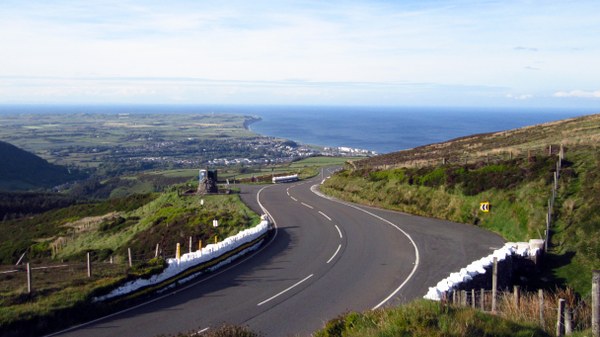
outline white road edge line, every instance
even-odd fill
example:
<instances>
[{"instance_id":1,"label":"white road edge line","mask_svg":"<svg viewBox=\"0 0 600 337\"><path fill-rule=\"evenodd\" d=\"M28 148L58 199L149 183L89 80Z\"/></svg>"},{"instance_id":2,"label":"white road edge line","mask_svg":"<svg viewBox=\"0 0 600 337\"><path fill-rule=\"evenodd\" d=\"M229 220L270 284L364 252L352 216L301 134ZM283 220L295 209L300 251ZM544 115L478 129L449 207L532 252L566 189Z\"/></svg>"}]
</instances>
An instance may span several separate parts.
<instances>
[{"instance_id":1,"label":"white road edge line","mask_svg":"<svg viewBox=\"0 0 600 337\"><path fill-rule=\"evenodd\" d=\"M339 244L337 249L333 255L331 257L326 263L328 264L333 260L340 250L342 246L343 245Z\"/></svg>"},{"instance_id":2,"label":"white road edge line","mask_svg":"<svg viewBox=\"0 0 600 337\"><path fill-rule=\"evenodd\" d=\"M290 196L291 199L297 202L298 200L292 196Z\"/></svg>"},{"instance_id":3,"label":"white road edge line","mask_svg":"<svg viewBox=\"0 0 600 337\"><path fill-rule=\"evenodd\" d=\"M332 219L324 213L321 211L317 212L319 213L324 217L330 221L332 221Z\"/></svg>"},{"instance_id":4,"label":"white road edge line","mask_svg":"<svg viewBox=\"0 0 600 337\"><path fill-rule=\"evenodd\" d=\"M273 236L270 241L265 244L258 250L244 258L240 259L237 263L230 264L230 265L214 272L205 278L201 279L173 292L170 292L143 303L134 306L81 324L59 331L44 336L47 337L55 336L79 329L118 315L125 313L163 299L170 296L207 281L239 265L266 249L275 239L278 233L278 228L275 220L260 201L260 193L265 189L276 185L269 185L262 188L257 192L257 196L256 198L259 205L263 212L268 215L273 224L274 232Z\"/></svg>"},{"instance_id":5,"label":"white road edge line","mask_svg":"<svg viewBox=\"0 0 600 337\"><path fill-rule=\"evenodd\" d=\"M301 202L302 205L308 208L313 209L314 209L314 207L310 205L303 202Z\"/></svg>"},{"instance_id":6,"label":"white road edge line","mask_svg":"<svg viewBox=\"0 0 600 337\"><path fill-rule=\"evenodd\" d=\"M337 230L339 234L340 238L343 238L342 232L341 232L340 228L336 225L334 225Z\"/></svg>"},{"instance_id":7,"label":"white road edge line","mask_svg":"<svg viewBox=\"0 0 600 337\"><path fill-rule=\"evenodd\" d=\"M257 304L257 306L260 306L272 300L296 287L309 279L315 275L313 273L305 278L299 281L293 285L289 287L275 295Z\"/></svg>"},{"instance_id":8,"label":"white road edge line","mask_svg":"<svg viewBox=\"0 0 600 337\"><path fill-rule=\"evenodd\" d=\"M363 212L372 216L390 225L398 230L406 236L414 247L415 255L415 259L414 266L411 272L405 280L388 296L375 306L371 309L373 310L377 309L383 305L399 292L408 282L414 275L419 265L419 252L418 248L416 244L410 235L395 224L375 214L350 203L346 202L327 196L316 190L319 185L313 185L310 189L312 192L321 197L353 208Z\"/></svg>"}]
</instances>

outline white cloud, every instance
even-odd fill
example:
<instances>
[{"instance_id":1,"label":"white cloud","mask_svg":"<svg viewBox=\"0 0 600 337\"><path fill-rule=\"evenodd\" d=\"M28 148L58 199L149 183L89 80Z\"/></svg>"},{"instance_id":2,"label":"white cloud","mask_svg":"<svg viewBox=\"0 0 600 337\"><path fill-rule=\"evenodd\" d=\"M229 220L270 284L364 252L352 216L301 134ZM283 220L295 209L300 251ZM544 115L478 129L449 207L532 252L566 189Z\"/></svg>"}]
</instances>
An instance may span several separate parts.
<instances>
[{"instance_id":1,"label":"white cloud","mask_svg":"<svg viewBox=\"0 0 600 337\"><path fill-rule=\"evenodd\" d=\"M600 68L595 47L600 28L600 2L584 0L573 4L550 0L548 6L518 1L455 2L403 1L282 1L176 1L167 3L142 1L92 0L81 3L70 0L52 1L0 1L0 77L49 77L42 91L38 84L17 88L3 88L3 92L18 91L21 97L45 96L99 98L106 100L128 97L157 97L196 100L202 94L202 101L233 98L269 101L272 95L330 97L342 104L363 95L365 103L378 103L378 97L397 97L397 103L402 104L408 98L428 104L437 99L441 104L455 95L463 102L469 98L484 100L491 96L503 101L506 91L533 93L550 92L558 80L566 88L584 88L594 84L600 76ZM187 81L176 87L142 81L109 84L102 78L155 78L162 81L174 78L211 79L211 84L192 84ZM408 96L409 87L397 83L436 83L458 88L450 95L440 90L414 86L414 96ZM312 86L301 89L298 83L281 83L290 78L303 79ZM58 78L81 80L98 79L97 83L87 82L67 85ZM490 95L470 87L505 88ZM370 85L350 90L357 83L385 84L378 86ZM508 97L515 100L532 98L526 94ZM328 90L314 87L314 83L325 83ZM343 88L331 88L332 83L344 83ZM16 98L0 94L0 104L3 100ZM282 85L292 89L284 93ZM330 96L331 90L339 94Z\"/></svg>"},{"instance_id":2,"label":"white cloud","mask_svg":"<svg viewBox=\"0 0 600 337\"><path fill-rule=\"evenodd\" d=\"M517 100L526 100L530 99L534 97L532 94L507 94L506 97L510 99Z\"/></svg>"},{"instance_id":3,"label":"white cloud","mask_svg":"<svg viewBox=\"0 0 600 337\"><path fill-rule=\"evenodd\" d=\"M592 91L576 90L572 90L570 91L561 91L554 93L553 97L568 98L600 98L600 90Z\"/></svg>"},{"instance_id":4,"label":"white cloud","mask_svg":"<svg viewBox=\"0 0 600 337\"><path fill-rule=\"evenodd\" d=\"M522 51L537 52L538 50L538 48L531 47L517 46L512 49L518 51Z\"/></svg>"}]
</instances>

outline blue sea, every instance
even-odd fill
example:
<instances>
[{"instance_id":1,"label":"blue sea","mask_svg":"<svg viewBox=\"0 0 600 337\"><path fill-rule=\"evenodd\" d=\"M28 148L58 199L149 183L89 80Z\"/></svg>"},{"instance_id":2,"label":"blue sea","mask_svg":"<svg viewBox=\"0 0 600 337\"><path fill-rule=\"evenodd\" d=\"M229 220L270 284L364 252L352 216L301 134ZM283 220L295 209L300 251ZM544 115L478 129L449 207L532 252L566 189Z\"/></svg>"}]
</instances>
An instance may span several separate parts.
<instances>
[{"instance_id":1,"label":"blue sea","mask_svg":"<svg viewBox=\"0 0 600 337\"><path fill-rule=\"evenodd\" d=\"M341 146L371 150L381 153L386 153L442 141L473 134L505 130L594 113L600 113L600 109L558 109L543 108L536 109L500 108L386 107L275 106L176 105L102 105L88 106L66 105L0 105L0 114L13 113L195 113L229 113L258 116L263 120L250 125L250 129L260 134L294 140L300 143L334 147Z\"/></svg>"}]
</instances>

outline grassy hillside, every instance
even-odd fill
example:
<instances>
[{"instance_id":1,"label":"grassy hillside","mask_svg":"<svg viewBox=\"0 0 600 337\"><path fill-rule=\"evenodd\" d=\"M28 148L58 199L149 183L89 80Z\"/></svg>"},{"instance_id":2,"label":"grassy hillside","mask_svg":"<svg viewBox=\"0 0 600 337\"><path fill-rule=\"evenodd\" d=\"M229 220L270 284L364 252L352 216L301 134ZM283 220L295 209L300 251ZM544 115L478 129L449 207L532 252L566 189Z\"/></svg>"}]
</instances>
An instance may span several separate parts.
<instances>
[{"instance_id":1,"label":"grassy hillside","mask_svg":"<svg viewBox=\"0 0 600 337\"><path fill-rule=\"evenodd\" d=\"M491 134L477 135L355 162L345 170L333 176L322 188L326 193L343 199L365 204L480 226L496 232L511 242L543 237L547 206L560 145L562 143L565 154L555 207L553 234L546 272L540 279L549 280L540 285L551 288L556 285L573 287L582 297L589 295L591 270L600 268L600 159L597 142L600 138L600 114ZM489 201L493 208L489 214L479 211L479 202Z\"/></svg>"},{"instance_id":2,"label":"grassy hillside","mask_svg":"<svg viewBox=\"0 0 600 337\"><path fill-rule=\"evenodd\" d=\"M476 163L484 160L507 159L511 157L524 157L530 153L537 154L548 151L548 146L554 144L553 153L558 153L558 144L562 144L567 147L576 147L580 145L594 145L600 143L600 114L592 115L553 122L511 130L463 137L440 143L423 146L412 149L378 156L356 162L357 167L385 169L396 167L413 167L437 165L443 162L460 164L469 163Z\"/></svg>"},{"instance_id":3,"label":"grassy hillside","mask_svg":"<svg viewBox=\"0 0 600 337\"><path fill-rule=\"evenodd\" d=\"M46 188L53 187L78 178L81 176L75 172L71 173L67 168L49 163L45 160L29 152L23 150L11 144L0 141L0 190L24 190Z\"/></svg>"},{"instance_id":4,"label":"grassy hillside","mask_svg":"<svg viewBox=\"0 0 600 337\"><path fill-rule=\"evenodd\" d=\"M314 337L381 337L385 336L446 337L458 336L463 337L471 337L488 336L492 337L511 336L550 336L539 328L529 324L519 323L494 315L483 313L473 309L448 306L443 306L438 303L423 300L410 303L399 307L382 310L369 311L362 313L350 313L339 317L327 323L325 328L315 333Z\"/></svg>"},{"instance_id":5,"label":"grassy hillside","mask_svg":"<svg viewBox=\"0 0 600 337\"><path fill-rule=\"evenodd\" d=\"M198 246L198 240L202 240L205 245L232 235L259 222L259 217L244 205L237 195L211 195L202 197L195 195L181 195L178 187L173 187L164 193L156 194L135 195L91 203L77 204L28 217L4 221L0 225L0 262L9 266L0 266L1 271L17 269L21 272L0 274L0 335L12 329L34 331L47 328L50 323L57 328L61 323L47 317L59 317L63 324L73 324L80 320L89 320L102 311L110 312L111 308L95 305L89 301L96 294L132 278L148 276L164 268L164 258L154 258L156 244L160 244L160 255L165 258L174 257L177 242L181 244L183 253L188 252L188 242L190 235L194 241L194 251ZM24 252L26 262L31 262L33 267L59 265L56 269L37 269L33 271L33 292L28 295L22 266L14 267L15 263ZM93 278L86 277L86 252L90 252L93 262ZM128 247L132 252L133 267L128 267ZM213 219L219 219L218 229L212 226ZM85 314L76 308L86 308ZM68 268L60 268L64 264L68 264Z\"/></svg>"}]
</instances>

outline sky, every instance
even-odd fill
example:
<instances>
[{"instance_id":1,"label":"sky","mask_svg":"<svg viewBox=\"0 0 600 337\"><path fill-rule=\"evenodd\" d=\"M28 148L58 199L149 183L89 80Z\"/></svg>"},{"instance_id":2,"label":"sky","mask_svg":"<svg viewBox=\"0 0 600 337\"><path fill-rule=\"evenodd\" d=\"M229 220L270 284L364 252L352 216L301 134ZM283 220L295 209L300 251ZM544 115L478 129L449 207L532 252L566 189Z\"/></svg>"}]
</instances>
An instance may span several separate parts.
<instances>
[{"instance_id":1,"label":"sky","mask_svg":"<svg viewBox=\"0 0 600 337\"><path fill-rule=\"evenodd\" d=\"M515 1L511 0L467 1L379 1L375 0L361 1L200 1L71 1L1 0L0 8L0 104L36 103L257 104L424 106L498 106L600 108L600 1Z\"/></svg>"}]
</instances>

